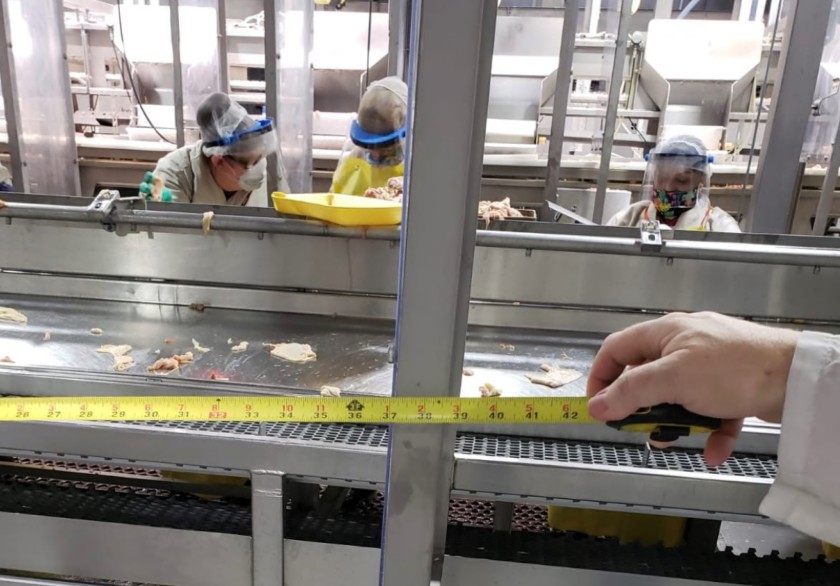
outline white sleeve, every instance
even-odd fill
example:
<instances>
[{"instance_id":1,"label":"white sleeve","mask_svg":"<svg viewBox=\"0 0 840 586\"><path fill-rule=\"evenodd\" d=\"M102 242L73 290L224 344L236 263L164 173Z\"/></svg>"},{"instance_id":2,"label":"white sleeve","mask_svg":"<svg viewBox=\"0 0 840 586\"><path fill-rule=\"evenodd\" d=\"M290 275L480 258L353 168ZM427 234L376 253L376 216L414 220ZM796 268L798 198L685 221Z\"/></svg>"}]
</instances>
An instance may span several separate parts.
<instances>
[{"instance_id":1,"label":"white sleeve","mask_svg":"<svg viewBox=\"0 0 840 586\"><path fill-rule=\"evenodd\" d=\"M835 545L840 545L840 421L840 337L806 331L801 337L795 353L788 379L778 456L779 469L775 481L760 507L761 513L805 533Z\"/></svg>"}]
</instances>

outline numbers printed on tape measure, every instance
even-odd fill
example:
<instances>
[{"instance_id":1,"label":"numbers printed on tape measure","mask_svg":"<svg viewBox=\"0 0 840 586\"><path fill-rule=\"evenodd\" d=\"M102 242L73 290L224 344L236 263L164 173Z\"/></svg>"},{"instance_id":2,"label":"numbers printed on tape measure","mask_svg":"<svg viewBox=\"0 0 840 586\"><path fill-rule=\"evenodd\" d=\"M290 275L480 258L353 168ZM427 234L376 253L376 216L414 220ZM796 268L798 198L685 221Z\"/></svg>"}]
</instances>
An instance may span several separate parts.
<instances>
[{"instance_id":1,"label":"numbers printed on tape measure","mask_svg":"<svg viewBox=\"0 0 840 586\"><path fill-rule=\"evenodd\" d=\"M194 421L338 423L425 424L486 424L589 423L593 422L587 411L587 399L583 397L545 397L475 398L439 397L403 398L358 396L344 398L257 396L127 397L0 397L0 421Z\"/></svg>"}]
</instances>

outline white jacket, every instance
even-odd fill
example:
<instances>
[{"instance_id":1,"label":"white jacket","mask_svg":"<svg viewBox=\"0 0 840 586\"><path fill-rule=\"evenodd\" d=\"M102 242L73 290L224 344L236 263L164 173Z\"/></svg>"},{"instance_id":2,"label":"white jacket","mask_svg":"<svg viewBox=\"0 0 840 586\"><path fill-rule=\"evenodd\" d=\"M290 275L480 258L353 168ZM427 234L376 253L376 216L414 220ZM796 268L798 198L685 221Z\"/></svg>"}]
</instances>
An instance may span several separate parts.
<instances>
[{"instance_id":1,"label":"white jacket","mask_svg":"<svg viewBox=\"0 0 840 586\"><path fill-rule=\"evenodd\" d=\"M741 232L739 225L728 213L721 209L710 205L708 198L698 198L697 205L681 215L673 229L680 230L698 230L718 232ZM620 211L608 221L607 226L615 226L634 227L639 226L644 222L656 218L656 209L652 202L646 201L639 201ZM664 224L659 225L664 229L672 229Z\"/></svg>"},{"instance_id":2,"label":"white jacket","mask_svg":"<svg viewBox=\"0 0 840 586\"><path fill-rule=\"evenodd\" d=\"M778 458L779 467L776 479L760 508L761 513L798 530L835 545L840 545L840 425L837 420L840 415L840 337L822 333L806 332L801 337L796 350L788 379Z\"/></svg>"},{"instance_id":3,"label":"white jacket","mask_svg":"<svg viewBox=\"0 0 840 586\"><path fill-rule=\"evenodd\" d=\"M265 207L269 205L265 177L260 188L251 192L240 190L227 199L224 192L216 183L212 176L208 159L203 155L200 141L193 144L182 147L168 154L158 161L154 174L164 180L165 186L170 189L177 202L182 203L197 203L215 205L245 205L253 207ZM288 186L284 177L281 181L280 189L288 193Z\"/></svg>"}]
</instances>

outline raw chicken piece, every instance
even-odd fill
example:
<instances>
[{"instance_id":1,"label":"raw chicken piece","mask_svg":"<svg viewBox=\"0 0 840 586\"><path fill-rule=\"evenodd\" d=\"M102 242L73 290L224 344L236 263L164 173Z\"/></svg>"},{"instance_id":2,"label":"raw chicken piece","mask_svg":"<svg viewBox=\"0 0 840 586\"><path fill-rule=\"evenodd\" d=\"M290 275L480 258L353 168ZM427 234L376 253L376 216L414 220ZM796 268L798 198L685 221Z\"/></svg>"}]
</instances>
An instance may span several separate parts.
<instances>
[{"instance_id":1,"label":"raw chicken piece","mask_svg":"<svg viewBox=\"0 0 840 586\"><path fill-rule=\"evenodd\" d=\"M242 341L237 344L231 347L231 352L236 353L241 353L246 351L250 343L246 341Z\"/></svg>"},{"instance_id":2,"label":"raw chicken piece","mask_svg":"<svg viewBox=\"0 0 840 586\"><path fill-rule=\"evenodd\" d=\"M365 193L365 197L378 199L397 202L401 202L403 194L403 177L395 177L388 180L386 186L382 187L372 188L367 189Z\"/></svg>"},{"instance_id":3,"label":"raw chicken piece","mask_svg":"<svg viewBox=\"0 0 840 586\"><path fill-rule=\"evenodd\" d=\"M504 198L502 201L496 201L484 200L479 202L478 215L485 221L487 228L492 220L502 220L507 218L522 217L522 213L511 207L509 198Z\"/></svg>"},{"instance_id":4,"label":"raw chicken piece","mask_svg":"<svg viewBox=\"0 0 840 586\"><path fill-rule=\"evenodd\" d=\"M542 375L525 375L531 383L547 386L551 388L556 388L572 382L580 378L583 374L578 371L572 369L560 368L544 364L539 367L546 373Z\"/></svg>"},{"instance_id":5,"label":"raw chicken piece","mask_svg":"<svg viewBox=\"0 0 840 586\"><path fill-rule=\"evenodd\" d=\"M202 228L204 236L206 236L209 234L211 227L211 223L214 216L215 215L213 211L208 211L203 214L202 221Z\"/></svg>"},{"instance_id":6,"label":"raw chicken piece","mask_svg":"<svg viewBox=\"0 0 840 586\"><path fill-rule=\"evenodd\" d=\"M105 353L110 354L116 358L117 357L124 356L131 352L132 348L131 346L126 344L118 345L107 344L99 347L96 351L98 353Z\"/></svg>"},{"instance_id":7,"label":"raw chicken piece","mask_svg":"<svg viewBox=\"0 0 840 586\"><path fill-rule=\"evenodd\" d=\"M170 372L179 369L179 361L175 358L161 358L146 369L150 372Z\"/></svg>"},{"instance_id":8,"label":"raw chicken piece","mask_svg":"<svg viewBox=\"0 0 840 586\"><path fill-rule=\"evenodd\" d=\"M325 385L320 388L320 397L341 397L341 390L337 387Z\"/></svg>"},{"instance_id":9,"label":"raw chicken piece","mask_svg":"<svg viewBox=\"0 0 840 586\"><path fill-rule=\"evenodd\" d=\"M135 365L134 359L127 354L133 350L131 346L126 344L118 345L107 344L101 346L97 350L98 353L102 353L111 354L114 360L114 370L120 372L127 370Z\"/></svg>"},{"instance_id":10,"label":"raw chicken piece","mask_svg":"<svg viewBox=\"0 0 840 586\"><path fill-rule=\"evenodd\" d=\"M0 363L5 363L14 364L15 362L8 356L6 356L1 359L0 358Z\"/></svg>"},{"instance_id":11,"label":"raw chicken piece","mask_svg":"<svg viewBox=\"0 0 840 586\"><path fill-rule=\"evenodd\" d=\"M120 356L115 356L114 371L121 372L127 370L131 368L136 364L134 359L130 356L126 355Z\"/></svg>"},{"instance_id":12,"label":"raw chicken piece","mask_svg":"<svg viewBox=\"0 0 840 586\"><path fill-rule=\"evenodd\" d=\"M213 370L210 374L209 378L212 380L229 381L230 379L224 372Z\"/></svg>"},{"instance_id":13,"label":"raw chicken piece","mask_svg":"<svg viewBox=\"0 0 840 586\"><path fill-rule=\"evenodd\" d=\"M264 346L269 347L271 356L293 362L303 363L304 362L315 361L318 357L309 344L289 343L281 343L279 344L264 344Z\"/></svg>"},{"instance_id":14,"label":"raw chicken piece","mask_svg":"<svg viewBox=\"0 0 840 586\"><path fill-rule=\"evenodd\" d=\"M201 346L201 345L196 339L192 339L193 346L196 351L201 353L205 353L209 351L211 349Z\"/></svg>"},{"instance_id":15,"label":"raw chicken piece","mask_svg":"<svg viewBox=\"0 0 840 586\"><path fill-rule=\"evenodd\" d=\"M479 387L479 391L482 397L498 397L502 395L502 390L489 383L485 383Z\"/></svg>"},{"instance_id":16,"label":"raw chicken piece","mask_svg":"<svg viewBox=\"0 0 840 586\"><path fill-rule=\"evenodd\" d=\"M474 371L473 370L468 368L464 368L463 371L463 375L466 376L472 376L474 375Z\"/></svg>"},{"instance_id":17,"label":"raw chicken piece","mask_svg":"<svg viewBox=\"0 0 840 586\"><path fill-rule=\"evenodd\" d=\"M166 345L170 345L174 344L175 340L176 339L171 338L167 338L163 340Z\"/></svg>"},{"instance_id":18,"label":"raw chicken piece","mask_svg":"<svg viewBox=\"0 0 840 586\"><path fill-rule=\"evenodd\" d=\"M46 341L50 341L51 339L51 334L50 332L46 332L44 335L43 340Z\"/></svg>"},{"instance_id":19,"label":"raw chicken piece","mask_svg":"<svg viewBox=\"0 0 840 586\"><path fill-rule=\"evenodd\" d=\"M12 308L4 307L0 307L0 321L10 322L15 323L23 324L27 324L28 320L27 316L20 312Z\"/></svg>"},{"instance_id":20,"label":"raw chicken piece","mask_svg":"<svg viewBox=\"0 0 840 586\"><path fill-rule=\"evenodd\" d=\"M103 330L100 328L91 328L89 331L92 335L96 336L100 336L103 334Z\"/></svg>"},{"instance_id":21,"label":"raw chicken piece","mask_svg":"<svg viewBox=\"0 0 840 586\"><path fill-rule=\"evenodd\" d=\"M194 361L194 356L192 352L187 352L181 356L176 354L172 356L172 359L176 360L179 365L191 363Z\"/></svg>"}]
</instances>

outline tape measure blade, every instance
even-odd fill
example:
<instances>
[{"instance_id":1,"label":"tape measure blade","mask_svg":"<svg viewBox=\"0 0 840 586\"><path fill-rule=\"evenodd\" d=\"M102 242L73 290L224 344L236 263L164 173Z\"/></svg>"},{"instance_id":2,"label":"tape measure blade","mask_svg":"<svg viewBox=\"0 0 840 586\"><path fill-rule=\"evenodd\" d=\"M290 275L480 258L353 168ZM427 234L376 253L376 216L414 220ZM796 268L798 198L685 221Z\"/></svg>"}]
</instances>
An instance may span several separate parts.
<instances>
[{"instance_id":1,"label":"tape measure blade","mask_svg":"<svg viewBox=\"0 0 840 586\"><path fill-rule=\"evenodd\" d=\"M587 399L582 397L505 397L483 398L439 397L381 397L359 396L334 398L328 397L247 396L234 395L221 397L207 396L15 397L0 398L0 421L196 421L338 423L417 424L431 423L442 424L564 424L593 422L586 409Z\"/></svg>"}]
</instances>

